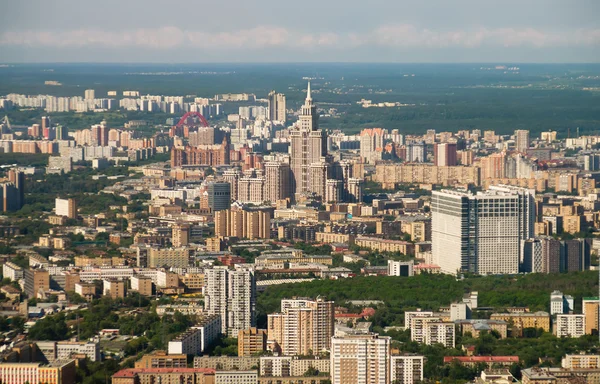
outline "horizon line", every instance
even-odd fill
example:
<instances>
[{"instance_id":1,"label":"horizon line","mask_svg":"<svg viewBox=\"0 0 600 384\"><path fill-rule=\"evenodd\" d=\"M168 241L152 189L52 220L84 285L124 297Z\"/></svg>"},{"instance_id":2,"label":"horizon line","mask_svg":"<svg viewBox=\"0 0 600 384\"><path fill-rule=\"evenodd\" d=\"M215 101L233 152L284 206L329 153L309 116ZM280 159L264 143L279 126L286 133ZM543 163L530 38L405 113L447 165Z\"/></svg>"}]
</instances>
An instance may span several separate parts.
<instances>
[{"instance_id":1,"label":"horizon line","mask_svg":"<svg viewBox=\"0 0 600 384\"><path fill-rule=\"evenodd\" d=\"M33 61L29 62L0 62L0 66L21 65L37 65L60 64L78 64L129 65L140 65L144 64L161 65L185 65L208 64L247 65L253 65L260 64L264 65L287 64L365 64L375 65L382 64L399 64L422 65L460 65L485 64L489 65L493 64L497 65L501 64L530 65L600 65L600 61L582 62L555 62L503 61L500 60L496 61L469 61L441 62L421 61L407 62L401 61L248 61L244 62L228 61L203 61L178 62L144 61L137 62L133 61L59 61L37 62Z\"/></svg>"}]
</instances>

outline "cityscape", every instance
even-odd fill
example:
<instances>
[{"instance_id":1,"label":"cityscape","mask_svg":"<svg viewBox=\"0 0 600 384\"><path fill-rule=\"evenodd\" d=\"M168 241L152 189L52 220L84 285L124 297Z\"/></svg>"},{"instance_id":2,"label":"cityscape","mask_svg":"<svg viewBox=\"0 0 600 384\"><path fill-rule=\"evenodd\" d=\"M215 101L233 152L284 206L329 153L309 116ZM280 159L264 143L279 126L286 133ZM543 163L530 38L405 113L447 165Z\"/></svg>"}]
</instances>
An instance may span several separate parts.
<instances>
[{"instance_id":1,"label":"cityscape","mask_svg":"<svg viewBox=\"0 0 600 384\"><path fill-rule=\"evenodd\" d=\"M420 383L533 384L600 383L600 64L597 4L548 5L548 21L563 15L565 23L550 29L528 1L520 5L531 18L504 29L494 26L506 10L465 1L451 11L459 21L461 12L480 12L483 29L447 30L438 15L417 4L401 3L414 26L384 25L371 33L373 10L365 10L365 25L351 27L337 20L327 2L301 23L281 6L266 11L285 27L245 26L271 0L259 0L246 16L228 15L241 23L239 30L216 32L225 14L215 12L204 27L163 25L158 36L144 21L170 21L172 9L153 9L131 17L129 29L108 31L121 16L107 16L104 6L85 18L91 30L74 23L37 30L30 23L47 14L67 23L67 15L88 10L86 3L58 4L55 10L38 0L28 22L24 4L5 5L10 18L0 29L0 47L6 54L0 73L0 384L415 384ZM302 24L316 25L322 12L332 16L330 32L302 30ZM355 5L332 0L346 17L356 15ZM192 49L215 45L215 53L198 59ZM187 43L191 62L182 59L181 39ZM273 59L271 48L290 55L286 60ZM347 58L369 53L373 62ZM221 10L222 4L202 4L206 10ZM45 58L31 58L36 48Z\"/></svg>"}]
</instances>

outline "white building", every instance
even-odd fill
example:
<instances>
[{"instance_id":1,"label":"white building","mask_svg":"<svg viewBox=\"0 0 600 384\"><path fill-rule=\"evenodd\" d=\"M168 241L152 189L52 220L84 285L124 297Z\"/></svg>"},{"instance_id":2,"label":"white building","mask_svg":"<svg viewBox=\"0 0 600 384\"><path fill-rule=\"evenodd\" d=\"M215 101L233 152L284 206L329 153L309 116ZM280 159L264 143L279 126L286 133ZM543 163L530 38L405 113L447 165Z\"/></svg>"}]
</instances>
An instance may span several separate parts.
<instances>
[{"instance_id":1,"label":"white building","mask_svg":"<svg viewBox=\"0 0 600 384\"><path fill-rule=\"evenodd\" d=\"M217 315L206 316L198 325L192 327L185 332L179 335L173 340L169 341L168 348L168 354L178 354L197 355L205 351L207 347L216 341L221 331L221 318Z\"/></svg>"},{"instance_id":2,"label":"white building","mask_svg":"<svg viewBox=\"0 0 600 384\"><path fill-rule=\"evenodd\" d=\"M81 342L63 341L55 342L57 341L37 341L36 344L39 351L49 362L53 362L57 360L61 360L70 359L73 354L83 354L92 361L96 362L101 360L99 342L85 341Z\"/></svg>"},{"instance_id":3,"label":"white building","mask_svg":"<svg viewBox=\"0 0 600 384\"><path fill-rule=\"evenodd\" d=\"M577 338L585 335L585 315L581 314L558 314L556 320L556 337L566 337Z\"/></svg>"},{"instance_id":4,"label":"white building","mask_svg":"<svg viewBox=\"0 0 600 384\"><path fill-rule=\"evenodd\" d=\"M416 382L422 382L424 379L424 356L414 355L406 355L402 356L391 356L390 361L390 380L392 383L403 384L412 384Z\"/></svg>"},{"instance_id":5,"label":"white building","mask_svg":"<svg viewBox=\"0 0 600 384\"><path fill-rule=\"evenodd\" d=\"M76 205L73 199L65 199L55 198L55 212L57 216L65 216L69 218L77 217Z\"/></svg>"},{"instance_id":6,"label":"white building","mask_svg":"<svg viewBox=\"0 0 600 384\"><path fill-rule=\"evenodd\" d=\"M440 266L443 273L454 274L461 271L482 274L507 274L518 273L521 256L522 243L534 236L533 226L535 215L534 192L523 188L498 186L492 186L486 191L476 195L454 191L433 191L431 204L432 214L432 250L434 262Z\"/></svg>"},{"instance_id":7,"label":"white building","mask_svg":"<svg viewBox=\"0 0 600 384\"><path fill-rule=\"evenodd\" d=\"M446 348L455 348L455 335L456 337L455 323L435 322L428 322L424 328L424 343L428 345L438 344L442 344Z\"/></svg>"},{"instance_id":8,"label":"white building","mask_svg":"<svg viewBox=\"0 0 600 384\"><path fill-rule=\"evenodd\" d=\"M450 320L453 321L460 320L464 320L468 318L468 308L466 303L453 303L450 307Z\"/></svg>"},{"instance_id":9,"label":"white building","mask_svg":"<svg viewBox=\"0 0 600 384\"><path fill-rule=\"evenodd\" d=\"M2 271L3 277L6 278L10 279L12 281L18 281L24 278L24 272L22 268L15 264L9 261L7 261L7 262L3 264Z\"/></svg>"},{"instance_id":10,"label":"white building","mask_svg":"<svg viewBox=\"0 0 600 384\"><path fill-rule=\"evenodd\" d=\"M562 292L556 290L551 293L550 298L550 313L551 315L560 314L564 314L563 301L563 296Z\"/></svg>"},{"instance_id":11,"label":"white building","mask_svg":"<svg viewBox=\"0 0 600 384\"><path fill-rule=\"evenodd\" d=\"M101 361L100 350L100 346L99 342L94 342L90 341L84 342L76 342L62 341L56 343L56 356L57 360L61 360L68 359L74 354L82 354L89 358L92 362Z\"/></svg>"},{"instance_id":12,"label":"white building","mask_svg":"<svg viewBox=\"0 0 600 384\"><path fill-rule=\"evenodd\" d=\"M331 363L330 375L332 384L342 384L346 383L363 384L387 384L390 382L389 377L390 349L391 337L382 337L377 334L370 334L336 336L332 337L330 357Z\"/></svg>"},{"instance_id":13,"label":"white building","mask_svg":"<svg viewBox=\"0 0 600 384\"><path fill-rule=\"evenodd\" d=\"M388 276L414 276L414 265L413 261L408 261L404 262L402 261L398 261L388 260Z\"/></svg>"},{"instance_id":14,"label":"white building","mask_svg":"<svg viewBox=\"0 0 600 384\"><path fill-rule=\"evenodd\" d=\"M411 328L412 323L412 319L416 317L431 317L435 314L431 311L406 311L405 314L405 321L404 325L405 329L407 329Z\"/></svg>"},{"instance_id":15,"label":"white building","mask_svg":"<svg viewBox=\"0 0 600 384\"><path fill-rule=\"evenodd\" d=\"M247 329L256 325L255 313L256 299L256 283L253 271L240 269L238 270L229 270L226 268L214 268L205 271L205 310L212 315L220 315L222 320L222 333L236 338L240 330Z\"/></svg>"}]
</instances>

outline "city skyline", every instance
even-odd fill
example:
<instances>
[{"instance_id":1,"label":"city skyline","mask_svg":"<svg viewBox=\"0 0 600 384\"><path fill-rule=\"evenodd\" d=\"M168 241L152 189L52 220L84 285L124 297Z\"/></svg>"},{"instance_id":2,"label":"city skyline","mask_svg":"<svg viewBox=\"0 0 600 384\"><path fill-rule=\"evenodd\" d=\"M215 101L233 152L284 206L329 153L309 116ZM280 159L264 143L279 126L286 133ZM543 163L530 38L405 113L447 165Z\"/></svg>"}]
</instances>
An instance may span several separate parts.
<instances>
[{"instance_id":1,"label":"city skyline","mask_svg":"<svg viewBox=\"0 0 600 384\"><path fill-rule=\"evenodd\" d=\"M599 62L600 25L596 17L600 8L598 2L582 1L575 4L561 0L517 2L513 0L497 4L482 3L471 0L452 2L428 1L423 3L378 1L367 7L357 2L330 1L324 4L309 0L301 9L311 13L309 18L297 18L294 7L269 0L251 3L201 4L191 1L180 2L178 7L153 7L154 3L134 1L124 4L109 0L100 6L68 1L47 4L43 2L28 3L26 8L18 3L5 6L0 29L0 44L5 62L376 62L490 62L503 60L517 62ZM193 17L185 15L188 10L197 11Z\"/></svg>"}]
</instances>

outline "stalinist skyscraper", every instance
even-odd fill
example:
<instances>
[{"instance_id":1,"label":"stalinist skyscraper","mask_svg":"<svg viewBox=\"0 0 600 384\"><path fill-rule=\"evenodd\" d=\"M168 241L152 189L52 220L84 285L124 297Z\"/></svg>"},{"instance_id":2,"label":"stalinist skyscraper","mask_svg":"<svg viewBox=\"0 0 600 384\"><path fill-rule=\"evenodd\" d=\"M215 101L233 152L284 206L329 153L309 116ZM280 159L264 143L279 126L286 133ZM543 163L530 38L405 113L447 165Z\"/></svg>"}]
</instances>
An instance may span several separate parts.
<instances>
[{"instance_id":1,"label":"stalinist skyscraper","mask_svg":"<svg viewBox=\"0 0 600 384\"><path fill-rule=\"evenodd\" d=\"M291 176L290 180L292 196L294 198L296 194L313 192L320 196L325 196L326 180L330 171L330 165L326 158L327 154L327 137L326 133L319 129L317 108L314 104L311 96L310 83L308 83L307 96L304 105L302 106L298 121L296 125L290 129L291 150L290 157L290 166Z\"/></svg>"}]
</instances>

